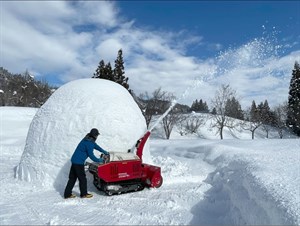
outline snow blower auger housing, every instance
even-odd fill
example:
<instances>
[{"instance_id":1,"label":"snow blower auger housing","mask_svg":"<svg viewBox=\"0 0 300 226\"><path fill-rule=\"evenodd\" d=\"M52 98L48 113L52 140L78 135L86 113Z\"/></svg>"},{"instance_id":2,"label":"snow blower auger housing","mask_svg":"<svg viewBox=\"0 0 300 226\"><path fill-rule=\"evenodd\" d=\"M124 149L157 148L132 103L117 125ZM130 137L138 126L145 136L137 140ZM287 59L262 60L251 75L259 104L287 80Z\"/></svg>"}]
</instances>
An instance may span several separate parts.
<instances>
[{"instance_id":1,"label":"snow blower auger housing","mask_svg":"<svg viewBox=\"0 0 300 226\"><path fill-rule=\"evenodd\" d=\"M105 156L103 156L104 160L104 164L94 163L88 163L88 168L89 172L93 175L93 183L97 189L104 192L108 195L119 194L134 191L138 191L142 190L146 187L150 188L152 187L157 188L162 185L163 179L161 175L161 171L160 167L147 164L143 163L142 160L143 149L146 142L150 135L150 131L147 131L143 137L137 141L136 146L136 154L132 153L115 152L111 152L109 159Z\"/></svg>"}]
</instances>

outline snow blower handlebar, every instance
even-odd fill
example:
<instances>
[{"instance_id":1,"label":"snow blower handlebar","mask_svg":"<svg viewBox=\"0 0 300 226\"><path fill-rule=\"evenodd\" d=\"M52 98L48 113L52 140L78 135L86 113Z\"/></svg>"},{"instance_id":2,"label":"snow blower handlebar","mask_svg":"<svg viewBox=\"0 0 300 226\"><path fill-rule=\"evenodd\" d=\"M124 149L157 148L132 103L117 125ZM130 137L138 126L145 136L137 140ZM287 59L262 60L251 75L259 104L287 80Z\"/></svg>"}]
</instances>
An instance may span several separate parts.
<instances>
[{"instance_id":1,"label":"snow blower handlebar","mask_svg":"<svg viewBox=\"0 0 300 226\"><path fill-rule=\"evenodd\" d=\"M110 155L108 155L110 154L106 155L103 153L101 153L99 157L103 160L103 162L99 164L105 164L109 162L110 162ZM85 162L84 166L89 166L93 164L94 163L89 162Z\"/></svg>"},{"instance_id":2,"label":"snow blower handlebar","mask_svg":"<svg viewBox=\"0 0 300 226\"><path fill-rule=\"evenodd\" d=\"M103 153L101 153L100 158L104 159L103 160L103 163L107 163L110 162L110 155L109 154L107 155Z\"/></svg>"},{"instance_id":3,"label":"snow blower handlebar","mask_svg":"<svg viewBox=\"0 0 300 226\"><path fill-rule=\"evenodd\" d=\"M147 131L142 138L139 139L136 144L137 152L136 150L136 155L142 160L143 149L145 144L151 133L150 131Z\"/></svg>"}]
</instances>

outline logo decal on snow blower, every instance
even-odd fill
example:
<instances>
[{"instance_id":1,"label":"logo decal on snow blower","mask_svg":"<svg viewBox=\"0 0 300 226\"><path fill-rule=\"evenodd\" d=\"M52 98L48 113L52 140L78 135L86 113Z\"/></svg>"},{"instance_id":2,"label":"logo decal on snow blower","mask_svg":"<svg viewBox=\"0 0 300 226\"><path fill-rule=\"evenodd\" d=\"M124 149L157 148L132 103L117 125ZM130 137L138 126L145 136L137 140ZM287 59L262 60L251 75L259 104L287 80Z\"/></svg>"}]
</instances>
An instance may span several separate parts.
<instances>
[{"instance_id":1,"label":"logo decal on snow blower","mask_svg":"<svg viewBox=\"0 0 300 226\"><path fill-rule=\"evenodd\" d=\"M126 172L124 173L119 173L118 176L120 178L128 177L130 175L126 173Z\"/></svg>"}]
</instances>

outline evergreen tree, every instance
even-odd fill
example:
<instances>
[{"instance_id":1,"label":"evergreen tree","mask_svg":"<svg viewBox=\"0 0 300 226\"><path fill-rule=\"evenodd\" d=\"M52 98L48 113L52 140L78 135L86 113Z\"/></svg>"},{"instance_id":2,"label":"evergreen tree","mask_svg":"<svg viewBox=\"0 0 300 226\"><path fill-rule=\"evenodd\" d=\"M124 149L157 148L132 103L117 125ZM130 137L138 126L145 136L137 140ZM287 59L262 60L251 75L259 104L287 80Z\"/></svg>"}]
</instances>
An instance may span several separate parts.
<instances>
[{"instance_id":1,"label":"evergreen tree","mask_svg":"<svg viewBox=\"0 0 300 226\"><path fill-rule=\"evenodd\" d=\"M104 79L110 80L111 81L115 81L113 72L110 62L109 62L105 65L104 70Z\"/></svg>"},{"instance_id":2,"label":"evergreen tree","mask_svg":"<svg viewBox=\"0 0 300 226\"><path fill-rule=\"evenodd\" d=\"M256 104L254 100L253 99L252 104L250 110L250 120L251 122L255 122L258 121L259 117L258 116L258 112Z\"/></svg>"},{"instance_id":3,"label":"evergreen tree","mask_svg":"<svg viewBox=\"0 0 300 226\"><path fill-rule=\"evenodd\" d=\"M225 115L230 117L243 120L244 119L243 112L241 108L241 106L238 100L234 97L231 98L226 101L225 110Z\"/></svg>"},{"instance_id":4,"label":"evergreen tree","mask_svg":"<svg viewBox=\"0 0 300 226\"><path fill-rule=\"evenodd\" d=\"M203 107L204 108L204 112L208 113L209 111L208 105L207 104L205 100Z\"/></svg>"},{"instance_id":5,"label":"evergreen tree","mask_svg":"<svg viewBox=\"0 0 300 226\"><path fill-rule=\"evenodd\" d=\"M124 68L124 63L122 53L122 49L121 48L118 52L118 55L116 60L115 61L114 78L115 82L116 82L122 85L123 82L125 78L124 73L125 75Z\"/></svg>"},{"instance_id":6,"label":"evergreen tree","mask_svg":"<svg viewBox=\"0 0 300 226\"><path fill-rule=\"evenodd\" d=\"M270 106L269 108L268 102L266 99L265 102L261 102L257 107L257 119L261 122L265 124L268 124L269 120L270 110Z\"/></svg>"},{"instance_id":7,"label":"evergreen tree","mask_svg":"<svg viewBox=\"0 0 300 226\"><path fill-rule=\"evenodd\" d=\"M270 126L275 124L275 120L276 121L274 112L271 111L267 100L265 100L263 104L263 102L260 103L259 108L259 115L262 123L262 127L265 132L266 130L266 138L268 138L269 132L271 128Z\"/></svg>"},{"instance_id":8,"label":"evergreen tree","mask_svg":"<svg viewBox=\"0 0 300 226\"><path fill-rule=\"evenodd\" d=\"M276 121L274 112L273 111L272 112L270 108L267 100L266 99L262 106L262 110L261 114L262 120L263 123L269 125L273 125L275 122Z\"/></svg>"},{"instance_id":9,"label":"evergreen tree","mask_svg":"<svg viewBox=\"0 0 300 226\"><path fill-rule=\"evenodd\" d=\"M116 82L117 83L121 85L125 88L131 93L132 93L132 90L129 89L129 85L128 82L129 78L124 76L125 73L124 68L124 63L122 54L122 50L121 48L118 52L118 55L116 60L115 61L115 67L113 70L109 61L105 66L105 64L103 60L100 61L98 66L92 78L100 78L105 79Z\"/></svg>"},{"instance_id":10,"label":"evergreen tree","mask_svg":"<svg viewBox=\"0 0 300 226\"><path fill-rule=\"evenodd\" d=\"M247 116L248 114L247 118L249 121L250 122L246 122L241 126L246 130L252 131L251 132L252 139L254 139L254 135L257 128L258 128L263 125L262 124L259 112L259 107L257 107L255 101L253 100L251 105L250 110L246 111Z\"/></svg>"},{"instance_id":11,"label":"evergreen tree","mask_svg":"<svg viewBox=\"0 0 300 226\"><path fill-rule=\"evenodd\" d=\"M199 104L199 111L203 111L203 107L204 105L202 99L200 99Z\"/></svg>"},{"instance_id":12,"label":"evergreen tree","mask_svg":"<svg viewBox=\"0 0 300 226\"><path fill-rule=\"evenodd\" d=\"M216 108L214 107L211 112L211 114L216 115L217 113Z\"/></svg>"},{"instance_id":13,"label":"evergreen tree","mask_svg":"<svg viewBox=\"0 0 300 226\"><path fill-rule=\"evenodd\" d=\"M105 70L105 65L104 60L101 60L99 63L99 64L92 78L104 78Z\"/></svg>"},{"instance_id":14,"label":"evergreen tree","mask_svg":"<svg viewBox=\"0 0 300 226\"><path fill-rule=\"evenodd\" d=\"M269 124L267 125L271 124L272 120L272 114L270 110L270 108L268 104L268 102L266 99L265 101L260 103L257 107L257 115L256 113L257 120L264 124Z\"/></svg>"},{"instance_id":15,"label":"evergreen tree","mask_svg":"<svg viewBox=\"0 0 300 226\"><path fill-rule=\"evenodd\" d=\"M205 113L209 112L208 106L206 102L201 99L200 98L199 102L197 98L194 102L193 100L193 102L190 109L191 111L200 112L205 112Z\"/></svg>"},{"instance_id":16,"label":"evergreen tree","mask_svg":"<svg viewBox=\"0 0 300 226\"><path fill-rule=\"evenodd\" d=\"M118 52L118 55L116 60L115 61L114 77L114 81L118 83L128 90L131 94L132 90L129 89L129 85L128 82L129 78L124 76L125 73L124 68L124 63L122 53L123 53L121 48Z\"/></svg>"},{"instance_id":17,"label":"evergreen tree","mask_svg":"<svg viewBox=\"0 0 300 226\"><path fill-rule=\"evenodd\" d=\"M300 136L300 67L298 62L296 60L292 73L292 77L290 83L289 92L288 103L288 107L287 124L292 130L293 132L299 136Z\"/></svg>"},{"instance_id":18,"label":"evergreen tree","mask_svg":"<svg viewBox=\"0 0 300 226\"><path fill-rule=\"evenodd\" d=\"M197 99L194 101L193 102L191 106L191 111L193 111L197 112L198 110L198 99Z\"/></svg>"}]
</instances>

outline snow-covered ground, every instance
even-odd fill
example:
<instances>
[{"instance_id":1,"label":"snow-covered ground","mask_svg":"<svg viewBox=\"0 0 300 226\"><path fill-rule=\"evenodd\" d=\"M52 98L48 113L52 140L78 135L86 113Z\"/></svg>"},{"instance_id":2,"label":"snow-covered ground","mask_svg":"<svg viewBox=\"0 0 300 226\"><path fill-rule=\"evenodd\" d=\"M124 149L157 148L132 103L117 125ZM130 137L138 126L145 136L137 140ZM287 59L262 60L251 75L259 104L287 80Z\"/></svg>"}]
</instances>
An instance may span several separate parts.
<instances>
[{"instance_id":1,"label":"snow-covered ground","mask_svg":"<svg viewBox=\"0 0 300 226\"><path fill-rule=\"evenodd\" d=\"M32 182L21 181L15 178L15 170L20 161L30 123L38 109L11 107L0 107L1 126L0 131L0 180L1 185L0 204L0 225L24 225L28 224L49 225L81 225L85 224L92 225L221 225L300 225L300 139L276 139L275 133L271 133L270 139L263 139L263 134L252 141L249 133L238 132L243 139L229 138L229 132L224 140L218 139L218 135L214 135L209 127L203 126L199 137L180 137L175 131L170 140L158 139L158 131L154 131L150 138L150 151L154 164L161 167L164 180L163 185L157 189L144 189L143 191L115 196L106 196L94 188L91 176L88 172L88 188L95 196L91 199L83 199L77 198L69 200L63 199L60 191L51 186L45 187L36 181ZM79 195L78 183L74 189L74 193Z\"/></svg>"}]
</instances>

